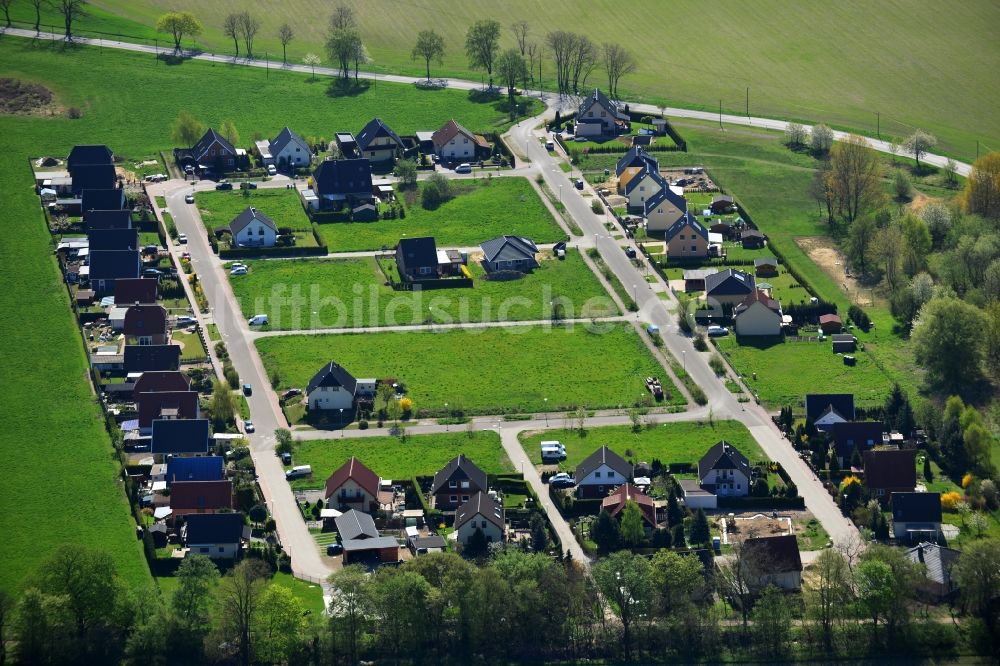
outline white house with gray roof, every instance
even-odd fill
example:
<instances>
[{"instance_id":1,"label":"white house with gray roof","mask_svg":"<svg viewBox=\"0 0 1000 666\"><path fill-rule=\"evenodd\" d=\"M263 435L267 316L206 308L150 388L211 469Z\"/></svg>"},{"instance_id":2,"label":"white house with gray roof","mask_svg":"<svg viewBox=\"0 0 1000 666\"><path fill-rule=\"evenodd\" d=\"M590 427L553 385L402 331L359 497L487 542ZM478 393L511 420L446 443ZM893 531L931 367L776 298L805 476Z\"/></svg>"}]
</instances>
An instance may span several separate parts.
<instances>
[{"instance_id":1,"label":"white house with gray roof","mask_svg":"<svg viewBox=\"0 0 1000 666\"><path fill-rule=\"evenodd\" d=\"M277 227L271 219L250 205L231 222L229 227L233 237L233 245L243 247L274 247L277 236Z\"/></svg>"}]
</instances>

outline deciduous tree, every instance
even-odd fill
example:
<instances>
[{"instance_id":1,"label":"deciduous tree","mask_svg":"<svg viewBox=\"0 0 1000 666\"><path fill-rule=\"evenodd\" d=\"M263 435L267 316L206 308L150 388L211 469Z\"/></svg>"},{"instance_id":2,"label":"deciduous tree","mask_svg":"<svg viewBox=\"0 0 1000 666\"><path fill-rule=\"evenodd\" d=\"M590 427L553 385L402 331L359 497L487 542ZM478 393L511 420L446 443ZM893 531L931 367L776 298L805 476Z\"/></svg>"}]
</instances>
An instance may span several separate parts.
<instances>
[{"instance_id":1,"label":"deciduous tree","mask_svg":"<svg viewBox=\"0 0 1000 666\"><path fill-rule=\"evenodd\" d=\"M35 18L34 27L36 34L40 33L41 12L42 8L48 5L49 0L29 0L29 1L35 12Z\"/></svg>"},{"instance_id":2,"label":"deciduous tree","mask_svg":"<svg viewBox=\"0 0 1000 666\"><path fill-rule=\"evenodd\" d=\"M879 202L883 195L881 187L881 163L876 153L870 147L865 139L856 135L850 135L846 140L835 143L830 152L830 164L829 185L832 189L837 209L847 222L852 222Z\"/></svg>"},{"instance_id":3,"label":"deciduous tree","mask_svg":"<svg viewBox=\"0 0 1000 666\"><path fill-rule=\"evenodd\" d=\"M591 571L598 589L617 610L623 628L622 643L625 662L630 661L632 653L633 626L636 621L648 613L652 598L651 569L649 561L644 556L634 556L626 551L620 551L596 563Z\"/></svg>"},{"instance_id":4,"label":"deciduous tree","mask_svg":"<svg viewBox=\"0 0 1000 666\"><path fill-rule=\"evenodd\" d=\"M240 663L247 666L251 663L253 652L253 628L269 573L267 566L262 560L248 559L239 563L223 580L219 588L220 618L225 635L236 644Z\"/></svg>"},{"instance_id":5,"label":"deciduous tree","mask_svg":"<svg viewBox=\"0 0 1000 666\"><path fill-rule=\"evenodd\" d=\"M196 37L201 34L203 27L199 19L189 12L182 11L180 12L170 12L160 16L157 22L157 30L161 32L169 33L173 38L175 46L175 52L181 52L181 43L184 36Z\"/></svg>"},{"instance_id":6,"label":"deciduous tree","mask_svg":"<svg viewBox=\"0 0 1000 666\"><path fill-rule=\"evenodd\" d=\"M473 24L467 31L465 46L471 69L485 69L489 79L489 87L492 88L493 82L493 71L498 52L501 29L499 22L492 20L480 20Z\"/></svg>"},{"instance_id":7,"label":"deciduous tree","mask_svg":"<svg viewBox=\"0 0 1000 666\"><path fill-rule=\"evenodd\" d=\"M923 307L914 323L912 337L916 359L927 370L930 382L940 384L944 389L959 390L981 376L984 357L983 352L983 333L987 325L986 315L973 305L952 297L933 298Z\"/></svg>"},{"instance_id":8,"label":"deciduous tree","mask_svg":"<svg viewBox=\"0 0 1000 666\"><path fill-rule=\"evenodd\" d=\"M240 15L237 11L227 14L223 21L223 33L234 41L235 55L238 58L240 54L239 43L241 32L241 26Z\"/></svg>"},{"instance_id":9,"label":"deciduous tree","mask_svg":"<svg viewBox=\"0 0 1000 666\"><path fill-rule=\"evenodd\" d=\"M523 57L527 57L528 37L530 30L530 26L527 21L521 20L513 22L510 27L516 41L519 54Z\"/></svg>"},{"instance_id":10,"label":"deciduous tree","mask_svg":"<svg viewBox=\"0 0 1000 666\"><path fill-rule=\"evenodd\" d=\"M639 507L635 502L627 501L621 513L621 522L620 533L622 542L628 546L637 546L642 544L645 539L644 523L641 511Z\"/></svg>"},{"instance_id":11,"label":"deciduous tree","mask_svg":"<svg viewBox=\"0 0 1000 666\"><path fill-rule=\"evenodd\" d=\"M620 44L612 43L604 43L602 49L603 63L608 79L609 94L618 97L618 83L622 77L635 71L637 64L633 54Z\"/></svg>"},{"instance_id":12,"label":"deciduous tree","mask_svg":"<svg viewBox=\"0 0 1000 666\"><path fill-rule=\"evenodd\" d=\"M248 11L243 11L238 14L238 22L239 32L245 46L245 55L247 59L253 59L253 43L256 35L260 28L260 23L259 19Z\"/></svg>"},{"instance_id":13,"label":"deciduous tree","mask_svg":"<svg viewBox=\"0 0 1000 666\"><path fill-rule=\"evenodd\" d=\"M231 119L224 119L220 127L219 133L232 144L235 146L239 144L240 136L233 120Z\"/></svg>"},{"instance_id":14,"label":"deciduous tree","mask_svg":"<svg viewBox=\"0 0 1000 666\"><path fill-rule=\"evenodd\" d=\"M752 613L754 622L753 642L758 651L770 659L779 660L787 655L791 647L791 636L792 620L790 608L783 592L773 585L767 587L755 605Z\"/></svg>"},{"instance_id":15,"label":"deciduous tree","mask_svg":"<svg viewBox=\"0 0 1000 666\"><path fill-rule=\"evenodd\" d=\"M287 63L287 47L294 37L294 32L290 25L286 22L281 25L278 30L278 36L282 47L283 55L282 63Z\"/></svg>"},{"instance_id":16,"label":"deciduous tree","mask_svg":"<svg viewBox=\"0 0 1000 666\"><path fill-rule=\"evenodd\" d=\"M813 568L813 576L808 579L804 588L807 613L820 629L824 646L828 651L832 648L833 634L837 622L843 618L851 596L851 577L846 558L838 551L829 549L821 552Z\"/></svg>"},{"instance_id":17,"label":"deciduous tree","mask_svg":"<svg viewBox=\"0 0 1000 666\"><path fill-rule=\"evenodd\" d=\"M973 164L961 198L963 209L967 212L981 215L988 218L995 219L1000 218L1000 152L991 152L977 159Z\"/></svg>"},{"instance_id":18,"label":"deciduous tree","mask_svg":"<svg viewBox=\"0 0 1000 666\"><path fill-rule=\"evenodd\" d=\"M272 584L266 587L260 596L257 611L253 619L254 643L254 658L262 663L288 663L298 643L305 624L302 603L288 587Z\"/></svg>"},{"instance_id":19,"label":"deciduous tree","mask_svg":"<svg viewBox=\"0 0 1000 666\"><path fill-rule=\"evenodd\" d=\"M834 142L834 134L832 129L826 125L821 123L813 126L810 136L811 149L818 154L827 154L831 149Z\"/></svg>"},{"instance_id":20,"label":"deciduous tree","mask_svg":"<svg viewBox=\"0 0 1000 666\"><path fill-rule=\"evenodd\" d=\"M609 514L606 510L602 510L592 524L590 532L593 540L602 552L611 552L617 548L620 540L620 529L618 523L614 517Z\"/></svg>"},{"instance_id":21,"label":"deciduous tree","mask_svg":"<svg viewBox=\"0 0 1000 666\"><path fill-rule=\"evenodd\" d=\"M303 58L303 63L311 68L311 75L312 79L315 79L315 67L322 62L321 58L316 54L312 53L307 53Z\"/></svg>"},{"instance_id":22,"label":"deciduous tree","mask_svg":"<svg viewBox=\"0 0 1000 666\"><path fill-rule=\"evenodd\" d=\"M193 146L201 137L205 131L205 125L192 116L189 112L182 110L179 114L173 125L172 132L172 137L174 141L183 146Z\"/></svg>"},{"instance_id":23,"label":"deciduous tree","mask_svg":"<svg viewBox=\"0 0 1000 666\"><path fill-rule=\"evenodd\" d=\"M411 59L423 58L425 61L427 79L429 82L431 77L430 70L430 63L433 60L441 64L445 50L443 38L432 30L423 30L418 33L417 40L415 45L411 53Z\"/></svg>"},{"instance_id":24,"label":"deciduous tree","mask_svg":"<svg viewBox=\"0 0 1000 666\"><path fill-rule=\"evenodd\" d=\"M508 100L511 116L516 113L516 86L524 77L527 70L527 64L525 60L516 49L511 48L501 53L496 62L496 69L502 83L507 87Z\"/></svg>"},{"instance_id":25,"label":"deciduous tree","mask_svg":"<svg viewBox=\"0 0 1000 666\"><path fill-rule=\"evenodd\" d=\"M936 146L937 140L935 136L917 128L914 133L907 138L904 144L905 150L914 157L918 172L920 169L920 161L922 157Z\"/></svg>"},{"instance_id":26,"label":"deciduous tree","mask_svg":"<svg viewBox=\"0 0 1000 666\"><path fill-rule=\"evenodd\" d=\"M53 0L54 6L63 17L65 33L65 38L68 42L72 40L72 28L73 22L87 15L87 7L89 3L85 0Z\"/></svg>"}]
</instances>

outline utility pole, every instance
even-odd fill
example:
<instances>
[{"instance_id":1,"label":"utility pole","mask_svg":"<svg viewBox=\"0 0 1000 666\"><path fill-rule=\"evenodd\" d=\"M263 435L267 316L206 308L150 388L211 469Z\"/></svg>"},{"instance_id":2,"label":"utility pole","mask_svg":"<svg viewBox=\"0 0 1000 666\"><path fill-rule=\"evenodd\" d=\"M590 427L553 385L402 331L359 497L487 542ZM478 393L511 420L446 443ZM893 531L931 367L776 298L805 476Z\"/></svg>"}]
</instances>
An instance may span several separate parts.
<instances>
[{"instance_id":1,"label":"utility pole","mask_svg":"<svg viewBox=\"0 0 1000 666\"><path fill-rule=\"evenodd\" d=\"M719 105L719 121L720 129L724 128L723 127L722 118L722 101L720 98Z\"/></svg>"},{"instance_id":2,"label":"utility pole","mask_svg":"<svg viewBox=\"0 0 1000 666\"><path fill-rule=\"evenodd\" d=\"M265 52L265 61L266 75L266 79L270 78L269 77L269 63L268 54L269 53Z\"/></svg>"},{"instance_id":3,"label":"utility pole","mask_svg":"<svg viewBox=\"0 0 1000 666\"><path fill-rule=\"evenodd\" d=\"M978 161L979 157L979 140L977 140L976 143L976 158Z\"/></svg>"},{"instance_id":4,"label":"utility pole","mask_svg":"<svg viewBox=\"0 0 1000 666\"><path fill-rule=\"evenodd\" d=\"M880 140L881 139L880 132L880 112L876 111L877 123L877 136Z\"/></svg>"},{"instance_id":5,"label":"utility pole","mask_svg":"<svg viewBox=\"0 0 1000 666\"><path fill-rule=\"evenodd\" d=\"M749 120L750 117L749 110L749 89L750 91L749 85L746 89L746 114Z\"/></svg>"}]
</instances>

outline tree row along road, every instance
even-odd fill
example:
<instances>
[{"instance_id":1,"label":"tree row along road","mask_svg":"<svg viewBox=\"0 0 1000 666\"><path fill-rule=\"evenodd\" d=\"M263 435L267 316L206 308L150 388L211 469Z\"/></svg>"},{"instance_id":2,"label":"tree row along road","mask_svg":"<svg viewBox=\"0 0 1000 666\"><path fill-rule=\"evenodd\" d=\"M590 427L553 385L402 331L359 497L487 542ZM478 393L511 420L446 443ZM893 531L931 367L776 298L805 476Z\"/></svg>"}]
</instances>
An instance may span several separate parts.
<instances>
[{"instance_id":1,"label":"tree row along road","mask_svg":"<svg viewBox=\"0 0 1000 666\"><path fill-rule=\"evenodd\" d=\"M662 107L657 105L636 103L629 105L631 109L642 113L655 114L711 121L726 124L744 125L779 131L785 131L790 123L781 120L730 114L723 114L673 107ZM190 59L312 74L338 77L339 69L321 66L312 67L305 65L272 63L268 61L242 59L198 51L182 51L183 57ZM176 55L173 49L123 41L74 37L74 43L154 54ZM0 34L51 41L63 41L63 35L47 32L35 33L32 29L0 28ZM412 84L424 78L366 72L358 72L358 77L391 82ZM483 86L481 82L458 79L444 79L449 87L464 90L480 90ZM949 161L947 157L929 153L920 158L927 163L939 167L945 167ZM880 152L894 153L889 142L866 137L870 145ZM559 108L563 110L576 110L577 99L570 97L560 97ZM971 164L955 161L956 172L967 177L971 170ZM543 98L556 95L543 91L524 91L528 94ZM835 140L844 140L850 132L834 131ZM554 111L557 106L549 103L549 110ZM810 130L812 126L806 125L805 129Z\"/></svg>"}]
</instances>

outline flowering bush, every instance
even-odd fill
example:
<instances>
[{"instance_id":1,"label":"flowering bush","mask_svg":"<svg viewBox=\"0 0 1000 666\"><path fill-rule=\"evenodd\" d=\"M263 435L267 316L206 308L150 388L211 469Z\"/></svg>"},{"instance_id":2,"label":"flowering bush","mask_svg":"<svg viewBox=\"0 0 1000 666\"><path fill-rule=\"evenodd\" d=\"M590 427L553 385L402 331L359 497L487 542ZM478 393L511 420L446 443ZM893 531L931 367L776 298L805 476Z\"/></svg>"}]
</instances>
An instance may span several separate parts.
<instances>
[{"instance_id":1,"label":"flowering bush","mask_svg":"<svg viewBox=\"0 0 1000 666\"><path fill-rule=\"evenodd\" d=\"M408 413L412 411L413 407L413 400L408 397L404 397L399 401L400 407L404 413Z\"/></svg>"},{"instance_id":2,"label":"flowering bush","mask_svg":"<svg viewBox=\"0 0 1000 666\"><path fill-rule=\"evenodd\" d=\"M963 477L961 481L961 485L963 489L967 489L971 484L974 480L974 476L970 473L966 473Z\"/></svg>"},{"instance_id":3,"label":"flowering bush","mask_svg":"<svg viewBox=\"0 0 1000 666\"><path fill-rule=\"evenodd\" d=\"M941 495L941 503L943 508L947 510L955 510L957 506L962 499L962 496L956 491L951 491Z\"/></svg>"},{"instance_id":4,"label":"flowering bush","mask_svg":"<svg viewBox=\"0 0 1000 666\"><path fill-rule=\"evenodd\" d=\"M847 475L841 482L839 488L842 494L851 484L859 484L859 486L861 482L858 477L851 475Z\"/></svg>"}]
</instances>

